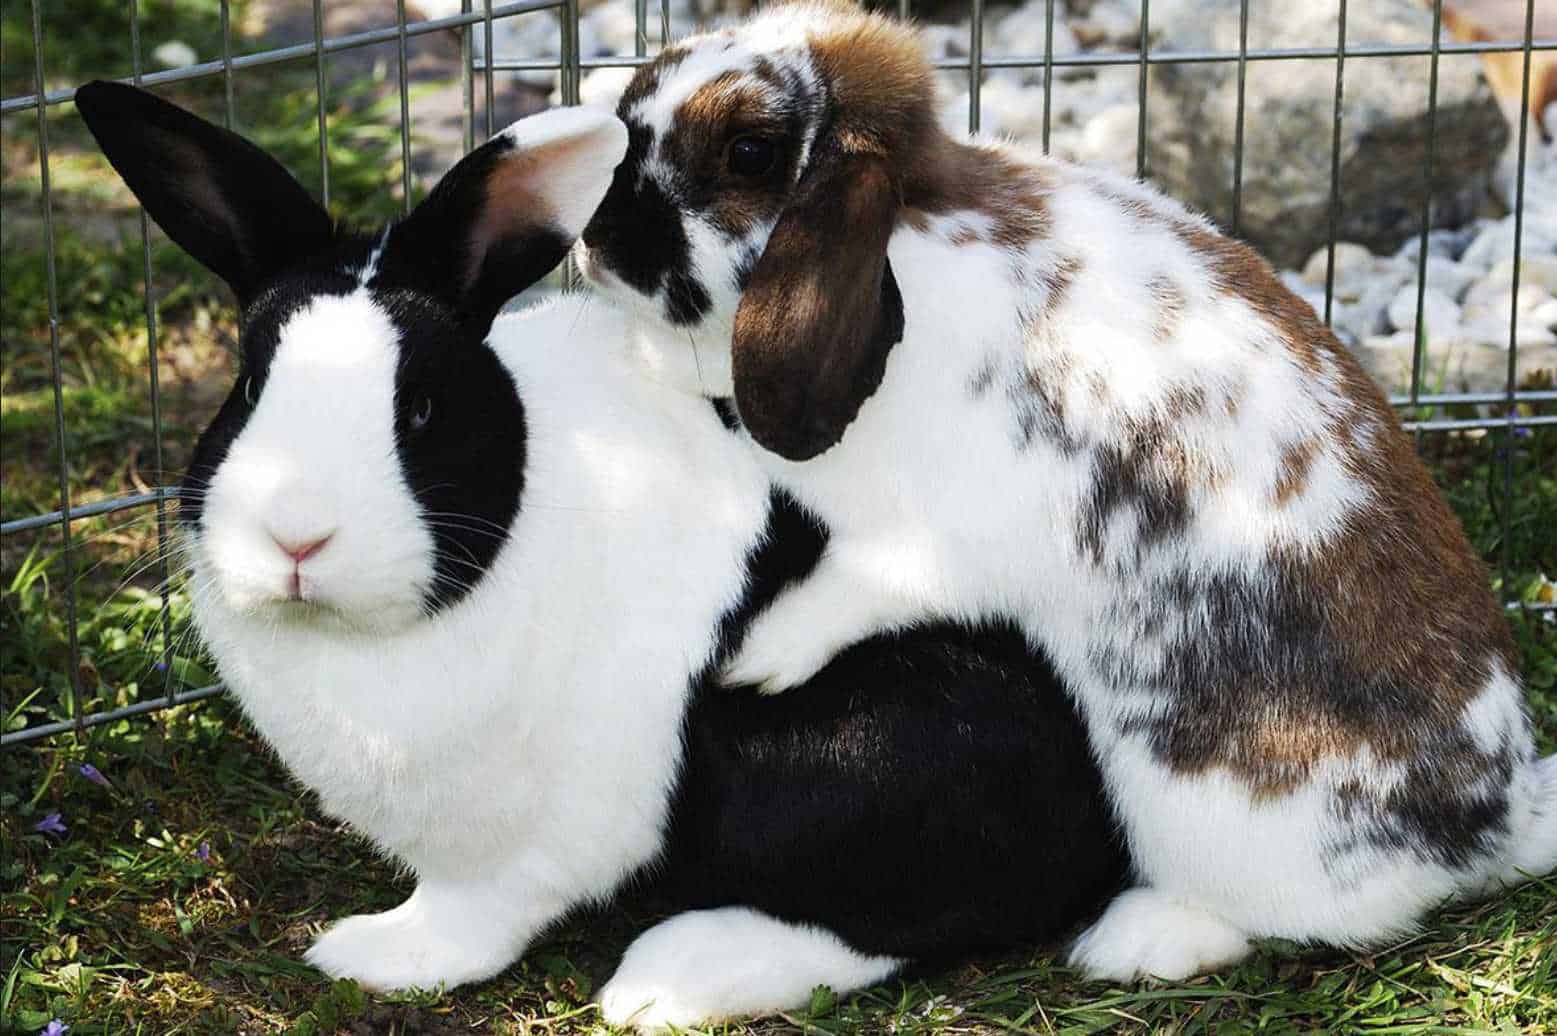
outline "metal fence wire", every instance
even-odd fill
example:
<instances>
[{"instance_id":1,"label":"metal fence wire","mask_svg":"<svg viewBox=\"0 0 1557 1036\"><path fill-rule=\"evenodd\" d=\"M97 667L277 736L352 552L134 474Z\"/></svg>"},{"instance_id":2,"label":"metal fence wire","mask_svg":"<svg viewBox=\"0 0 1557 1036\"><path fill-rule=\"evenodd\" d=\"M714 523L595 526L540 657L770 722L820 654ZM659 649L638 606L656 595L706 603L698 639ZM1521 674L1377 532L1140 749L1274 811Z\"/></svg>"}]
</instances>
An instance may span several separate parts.
<instances>
[{"instance_id":1,"label":"metal fence wire","mask_svg":"<svg viewBox=\"0 0 1557 1036\"><path fill-rule=\"evenodd\" d=\"M1503 391L1432 393L1422 388L1427 338L1422 332L1435 153L1440 58L1455 55L1518 54L1522 56L1521 114L1530 110L1533 53L1557 51L1557 39L1534 37L1535 0L1525 0L1523 34L1517 39L1471 42L1442 42L1443 0L1432 0L1432 37L1422 45L1347 44L1347 0L1338 0L1338 35L1333 47L1249 48L1249 0L1241 0L1237 50L1152 50L1150 0L1139 0L1140 42L1137 51L1053 53L1056 0L1045 1L1045 47L1042 56L985 53L985 0L968 0L970 19L966 58L938 60L938 68L967 75L969 131L980 130L980 90L987 74L1000 69L1042 70L1042 151L1049 152L1056 68L1113 66L1137 69L1136 175L1145 178L1150 168L1147 126L1151 66L1237 63L1237 96L1229 232L1238 235L1242 211L1247 69L1250 63L1333 60L1334 80L1324 318L1330 322L1335 294L1335 250L1342 199L1340 154L1347 62L1402 57L1429 57L1427 144L1416 279L1416 328L1409 391L1392 395L1389 402L1416 415L1454 405L1490 406L1493 416L1462 418L1426 416L1404 422L1418 435L1476 430L1512 438L1525 428L1557 425L1557 414L1522 414L1519 406L1557 403L1557 389L1517 389L1517 323L1530 118L1521 117L1515 131L1518 162L1514 192L1513 277L1506 375ZM465 151L494 132L494 73L547 72L557 74L562 104L578 104L583 74L599 68L628 68L647 63L671 35L671 0L660 0L652 32L649 0L634 0L634 55L584 58L580 53L580 0L461 0L460 14L409 22L405 0L397 0L394 25L327 37L322 0L313 0L311 41L234 55L230 0L220 0L221 58L167 70L144 72L138 0L127 0L125 28L133 72L126 81L148 87L219 77L223 85L225 124L234 123L234 80L248 70L282 63L313 62L316 84L320 180L325 202L329 201L328 61L343 52L394 42L397 46L399 127L405 206L412 205L411 126L407 70L407 39L440 32L457 32ZM119 708L85 712L77 582L80 545L73 534L75 522L112 512L154 510L158 558L166 559L170 542L168 504L178 497L175 486L77 504L71 498L59 331L60 315L50 177L48 108L73 101L75 87L45 90L42 0L30 0L35 93L0 99L0 115L36 114L53 398L53 443L59 483L58 509L0 523L2 536L57 527L65 579L63 607L69 645L69 719L0 734L0 746L17 744L200 700L221 692L220 683L165 694ZM493 50L494 23L546 10L559 11L559 59L498 57ZM158 377L159 337L148 220L140 213L147 341L147 374L157 475L164 482L162 412ZM1511 505L1515 491L1511 450L1503 450L1501 569L1508 586ZM170 662L172 618L167 593L166 560L159 561L161 668ZM896 14L907 19L915 14L911 0L896 0ZM1507 602L1508 606L1550 611L1552 604ZM478 121L476 95L478 81L484 98Z\"/></svg>"}]
</instances>

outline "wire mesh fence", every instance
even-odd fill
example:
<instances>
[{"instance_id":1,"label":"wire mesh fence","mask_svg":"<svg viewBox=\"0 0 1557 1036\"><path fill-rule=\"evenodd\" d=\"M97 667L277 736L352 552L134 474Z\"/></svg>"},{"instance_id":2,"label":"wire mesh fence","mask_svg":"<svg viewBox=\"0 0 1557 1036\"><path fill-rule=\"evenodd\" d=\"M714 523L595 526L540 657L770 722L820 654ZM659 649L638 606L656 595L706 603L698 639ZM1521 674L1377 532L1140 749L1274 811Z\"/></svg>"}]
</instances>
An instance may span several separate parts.
<instances>
[{"instance_id":1,"label":"wire mesh fence","mask_svg":"<svg viewBox=\"0 0 1557 1036\"><path fill-rule=\"evenodd\" d=\"M63 572L61 600L68 658L63 720L33 723L0 733L0 744L9 745L114 721L209 697L222 689L217 682L181 689L171 675L174 626L167 592L176 488L167 484L159 361L159 322L150 223L138 216L154 484L145 491L83 501L72 498L72 448L65 417L50 143L51 109L71 103L76 83L50 88L43 0L30 0L33 92L0 98L0 116L31 117L37 145L39 205L49 327L47 344L52 386L52 462L58 481L58 507L0 522L0 537L55 534ZM1348 0L1340 0L1334 45L1277 48L1249 46L1250 0L1240 0L1238 46L1229 50L1153 48L1151 0L1139 0L1139 44L1134 51L1055 53L1056 1L1038 0L1043 6L1044 44L1041 54L987 53L985 0L969 0L965 55L937 60L939 69L966 77L968 131L982 129L982 91L989 75L1004 69L1041 74L1040 148L1050 151L1056 81L1062 69L1133 68L1136 79L1135 173L1145 179L1152 171L1148 129L1153 69L1159 66L1236 65L1236 98L1230 210L1222 220L1229 234L1240 234L1245 190L1246 86L1251 65L1320 60L1335 65L1330 140L1308 142L1331 150L1323 316L1331 321L1336 290L1337 231L1343 206L1341 144L1348 63L1400 57L1428 58L1426 142L1416 276L1416 335L1408 390L1390 395L1417 436L1472 432L1509 438L1557 423L1557 389L1518 387L1518 311L1510 310L1506 374L1501 391L1432 392L1426 378L1427 338L1423 331L1436 152L1439 70L1443 58L1495 54L1518 55L1521 72L1520 112L1530 111L1533 57L1557 50L1557 39L1535 35L1536 0L1524 0L1524 29L1518 38L1464 42L1443 40L1444 2L1431 0L1432 33L1422 44L1348 43ZM317 134L317 184L328 206L331 184L330 62L357 50L393 45L396 68L401 205L413 205L412 112L408 49L411 41L433 34L456 33L463 146L467 151L496 130L498 74L543 73L556 76L559 103L578 104L583 76L602 68L629 68L647 62L672 36L672 0L632 0L632 54L585 56L580 47L580 0L460 0L458 14L409 19L406 0L396 0L394 23L330 36L323 0L312 0L312 37L304 42L237 53L231 0L218 0L220 58L149 72L144 64L141 4L127 0L123 38L131 64L127 81L150 88L206 81L221 83L220 117L228 127L238 126L235 84L269 66L312 64ZM82 548L77 523L121 512L154 515L158 618L151 652L165 676L163 692L111 708L87 710L79 629L82 618L77 586ZM497 53L494 32L507 21L546 11L558 13L556 57ZM1519 295L1526 201L1525 166L1532 120L1521 117L1514 129L1518 164L1513 199L1513 298ZM1503 450L1501 563L1506 600L1512 538L1508 527L1517 491L1512 450ZM895 0L895 13L906 18L917 14L912 0ZM1550 610L1551 603L1508 601L1509 606Z\"/></svg>"}]
</instances>

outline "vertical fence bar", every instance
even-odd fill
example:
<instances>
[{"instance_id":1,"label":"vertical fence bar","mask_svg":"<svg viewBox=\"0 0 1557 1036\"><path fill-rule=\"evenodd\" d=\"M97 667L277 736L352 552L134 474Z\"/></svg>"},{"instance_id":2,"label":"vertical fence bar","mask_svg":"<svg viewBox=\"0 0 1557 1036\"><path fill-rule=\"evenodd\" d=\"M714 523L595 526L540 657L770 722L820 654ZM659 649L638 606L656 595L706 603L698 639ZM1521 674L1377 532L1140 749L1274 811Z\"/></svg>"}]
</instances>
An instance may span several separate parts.
<instances>
[{"instance_id":1,"label":"vertical fence bar","mask_svg":"<svg viewBox=\"0 0 1557 1036\"><path fill-rule=\"evenodd\" d=\"M671 35L670 0L661 0L660 8L661 18L661 45L662 49L669 44Z\"/></svg>"},{"instance_id":2,"label":"vertical fence bar","mask_svg":"<svg viewBox=\"0 0 1557 1036\"><path fill-rule=\"evenodd\" d=\"M77 627L77 590L63 402L62 365L59 337L59 318L52 208L41 20L41 0L32 0L31 11L40 174L40 187L44 237L49 333L61 517L60 525L66 584L66 619L70 670L68 676L75 730L78 735L84 730L79 638Z\"/></svg>"},{"instance_id":3,"label":"vertical fence bar","mask_svg":"<svg viewBox=\"0 0 1557 1036\"><path fill-rule=\"evenodd\" d=\"M1428 341L1423 320L1424 313L1429 230L1431 222L1433 184L1435 165L1437 100L1442 12L1443 0L1434 0L1428 102L1427 148L1424 162L1422 223L1418 241L1419 246L1412 368L1409 395L1412 405L1418 404L1421 394L1422 373Z\"/></svg>"},{"instance_id":4,"label":"vertical fence bar","mask_svg":"<svg viewBox=\"0 0 1557 1036\"><path fill-rule=\"evenodd\" d=\"M898 0L897 6L898 10L898 18L906 22L910 17L910 0Z\"/></svg>"},{"instance_id":5,"label":"vertical fence bar","mask_svg":"<svg viewBox=\"0 0 1557 1036\"><path fill-rule=\"evenodd\" d=\"M409 214L413 206L409 124L407 29L405 0L396 0L398 59L401 151L402 169L403 212Z\"/></svg>"},{"instance_id":6,"label":"vertical fence bar","mask_svg":"<svg viewBox=\"0 0 1557 1036\"><path fill-rule=\"evenodd\" d=\"M646 57L648 37L647 26L648 0L634 0L635 33L634 42L634 55L639 58Z\"/></svg>"},{"instance_id":7,"label":"vertical fence bar","mask_svg":"<svg viewBox=\"0 0 1557 1036\"><path fill-rule=\"evenodd\" d=\"M220 28L222 39L222 55L224 94L224 127L230 130L234 129L234 102L230 14L230 0L220 0Z\"/></svg>"},{"instance_id":8,"label":"vertical fence bar","mask_svg":"<svg viewBox=\"0 0 1557 1036\"><path fill-rule=\"evenodd\" d=\"M1529 125L1531 121L1530 100L1534 11L1534 0L1527 0L1523 40L1521 101L1518 111L1519 120L1514 209L1514 237L1511 294L1509 349L1506 378L1503 497L1501 522L1502 546L1500 559L1502 595L1505 602L1514 597L1511 582L1512 556L1512 527L1514 459L1516 451L1517 411L1516 403L1519 307L1518 298L1521 274L1522 242L1525 201L1525 171L1527 156Z\"/></svg>"},{"instance_id":9,"label":"vertical fence bar","mask_svg":"<svg viewBox=\"0 0 1557 1036\"><path fill-rule=\"evenodd\" d=\"M560 94L563 106L573 106L579 104L579 96L582 78L579 23L579 0L564 0L561 41Z\"/></svg>"},{"instance_id":10,"label":"vertical fence bar","mask_svg":"<svg viewBox=\"0 0 1557 1036\"><path fill-rule=\"evenodd\" d=\"M484 140L492 137L495 131L494 120L494 69L495 59L493 36L493 21L491 0L483 0L484 19L483 26L485 55L484 68L484 121L485 129Z\"/></svg>"},{"instance_id":11,"label":"vertical fence bar","mask_svg":"<svg viewBox=\"0 0 1557 1036\"><path fill-rule=\"evenodd\" d=\"M1053 36L1055 0L1046 0L1045 19L1045 42L1043 72L1043 101L1041 145L1043 154L1048 155L1051 149L1052 98L1053 76Z\"/></svg>"},{"instance_id":12,"label":"vertical fence bar","mask_svg":"<svg viewBox=\"0 0 1557 1036\"><path fill-rule=\"evenodd\" d=\"M314 0L313 8L317 109L321 187L321 198L325 208L329 207L329 183L328 144L326 106L326 71L323 24L322 0Z\"/></svg>"},{"instance_id":13,"label":"vertical fence bar","mask_svg":"<svg viewBox=\"0 0 1557 1036\"><path fill-rule=\"evenodd\" d=\"M159 376L159 340L157 310L151 257L149 219L143 207L138 206L143 268L144 313L147 338L148 379L152 416L155 474L154 484L160 488L165 482ZM156 504L158 603L165 696L170 707L174 702L175 680L171 664L171 613L168 596L169 587L167 503L159 494ZM129 0L133 83L140 85L142 77L142 50L139 26L139 0Z\"/></svg>"},{"instance_id":14,"label":"vertical fence bar","mask_svg":"<svg viewBox=\"0 0 1557 1036\"><path fill-rule=\"evenodd\" d=\"M459 29L462 102L464 117L464 150L467 154L474 149L474 89L473 74L474 62L473 43L474 39L472 25L466 24ZM460 9L462 14L469 14L472 9L472 0L461 0Z\"/></svg>"},{"instance_id":15,"label":"vertical fence bar","mask_svg":"<svg viewBox=\"0 0 1557 1036\"><path fill-rule=\"evenodd\" d=\"M1328 229L1324 320L1327 327L1332 325L1334 286L1335 254L1341 203L1340 190L1340 153L1343 110L1344 69L1347 17L1347 0L1339 0L1336 63L1336 84L1334 98L1329 223Z\"/></svg>"},{"instance_id":16,"label":"vertical fence bar","mask_svg":"<svg viewBox=\"0 0 1557 1036\"><path fill-rule=\"evenodd\" d=\"M969 109L968 118L969 134L979 133L981 118L981 99L983 24L983 0L971 0L969 87Z\"/></svg>"},{"instance_id":17,"label":"vertical fence bar","mask_svg":"<svg viewBox=\"0 0 1557 1036\"><path fill-rule=\"evenodd\" d=\"M1149 0L1141 0L1139 51L1137 150L1136 173L1137 179L1144 180L1148 174L1147 127L1147 114L1149 95L1149 66L1148 62L1149 42Z\"/></svg>"},{"instance_id":18,"label":"vertical fence bar","mask_svg":"<svg viewBox=\"0 0 1557 1036\"><path fill-rule=\"evenodd\" d=\"M1241 0L1240 9L1239 47L1237 69L1237 85L1232 208L1230 228L1233 237L1239 236L1241 229L1242 180L1245 142L1246 102L1246 77L1248 44L1249 0Z\"/></svg>"},{"instance_id":19,"label":"vertical fence bar","mask_svg":"<svg viewBox=\"0 0 1557 1036\"><path fill-rule=\"evenodd\" d=\"M565 0L562 15L560 89L562 104L567 106L578 105L582 77L580 45L579 17L580 13L579 0ZM570 291L578 288L581 279L571 251L566 256L560 273L564 289Z\"/></svg>"}]
</instances>

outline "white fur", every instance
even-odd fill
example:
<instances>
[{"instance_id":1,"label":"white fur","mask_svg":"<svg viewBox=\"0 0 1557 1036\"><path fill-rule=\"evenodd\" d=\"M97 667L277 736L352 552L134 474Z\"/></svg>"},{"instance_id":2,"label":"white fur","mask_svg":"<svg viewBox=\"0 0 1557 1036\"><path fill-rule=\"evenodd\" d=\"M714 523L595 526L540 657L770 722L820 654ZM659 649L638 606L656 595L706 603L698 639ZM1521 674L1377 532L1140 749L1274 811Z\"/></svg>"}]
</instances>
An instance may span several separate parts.
<instances>
[{"instance_id":1,"label":"white fur","mask_svg":"<svg viewBox=\"0 0 1557 1036\"><path fill-rule=\"evenodd\" d=\"M1351 452L1369 450L1386 428L1349 397L1336 361L1322 352L1306 362L1256 308L1225 288L1185 232L1214 233L1210 225L1142 184L1054 161L1034 159L1049 225L1021 252L987 234L989 215L969 210L898 226L887 253L904 301L906 334L889 354L883 379L835 447L802 464L753 448L774 480L822 518L832 535L819 567L757 618L727 676L774 692L806 680L845 644L931 617L968 620L1014 615L1051 655L1079 702L1144 885L1083 940L1076 959L1098 976L1181 975L1238 959L1252 935L1366 945L1408 930L1435 902L1472 892L1515 870L1549 870L1557 860L1557 786L1551 762L1535 763L1517 681L1496 660L1460 725L1482 747L1510 746L1509 830L1466 868L1445 866L1362 839L1340 813L1337 788L1387 789L1406 777L1365 750L1326 762L1294 792L1261 799L1223 770L1188 776L1169 770L1125 721L1174 707L1148 686L1120 686L1097 676L1098 653L1113 652L1149 668L1163 660L1170 635L1191 634L1217 619L1200 606L1162 616L1154 633L1140 633L1154 583L1185 572L1260 574L1272 552L1318 553L1349 520L1365 520L1375 492L1353 472ZM1035 370L1063 413L1066 432L1085 444L1118 440L1127 424L1167 427L1203 475L1187 482L1189 522L1167 542L1148 542L1131 507L1115 508L1091 545L1077 531L1094 483L1091 449L1068 451L1051 435L1024 436L1017 401ZM658 378L720 396L732 391L729 346L735 304L727 275L754 240L722 240L689 211L684 220L697 273L715 304L693 328L665 326L657 300L636 295L583 255L585 273L630 305L639 321L635 349ZM781 20L790 34L769 45L764 14L740 31L686 41L692 54L636 112L664 137L678 98L756 55L804 67L793 26L831 16L788 6ZM1316 444L1300 492L1280 494L1283 452L1305 441ZM1173 329L1163 334L1160 284L1179 296ZM1079 271L1056 302L1046 293L1066 266ZM1149 943L1132 949L1129 925L1140 925ZM1189 389L1201 395L1198 409L1180 402Z\"/></svg>"},{"instance_id":2,"label":"white fur","mask_svg":"<svg viewBox=\"0 0 1557 1036\"><path fill-rule=\"evenodd\" d=\"M786 923L744 906L680 913L639 936L629 947L612 979L600 990L601 1014L608 1024L649 1032L692 1025L706 1020L777 1012L806 1005L815 986L826 985L840 992L876 984L903 967L903 960L860 955L831 933L813 926Z\"/></svg>"},{"instance_id":3,"label":"white fur","mask_svg":"<svg viewBox=\"0 0 1557 1036\"><path fill-rule=\"evenodd\" d=\"M545 146L545 173L532 186L553 220L568 237L578 237L610 183L614 168L627 146L627 128L606 108L598 106L574 106L549 109L515 122L498 135L512 138L520 155Z\"/></svg>"},{"instance_id":4,"label":"white fur","mask_svg":"<svg viewBox=\"0 0 1557 1036\"><path fill-rule=\"evenodd\" d=\"M1557 872L1557 754L1537 760L1530 768L1526 776L1530 786L1522 797L1528 808L1527 834L1516 846L1506 869L1486 891L1493 892Z\"/></svg>"},{"instance_id":5,"label":"white fur","mask_svg":"<svg viewBox=\"0 0 1557 1036\"><path fill-rule=\"evenodd\" d=\"M568 300L497 321L490 340L518 383L527 409L527 482L512 537L468 597L427 618L413 606L431 571L428 537L398 473L391 431L392 376L383 315L363 293L320 300L287 326L257 411L213 479L192 582L197 623L231 689L294 775L319 792L321 804L409 866L419 881L411 900L387 914L349 919L326 932L309 955L322 969L380 988L453 984L490 976L514 958L540 929L579 902L602 899L657 853L681 750L680 729L690 675L706 663L720 616L742 593L744 555L763 529L767 485L738 441L724 433L702 399L638 378L619 346L625 337L611 308ZM285 559L266 534L276 528L335 531L330 544L303 565L310 603L283 601Z\"/></svg>"},{"instance_id":6,"label":"white fur","mask_svg":"<svg viewBox=\"0 0 1557 1036\"><path fill-rule=\"evenodd\" d=\"M1199 907L1144 886L1124 892L1113 901L1103 916L1072 944L1068 962L1095 978L1123 982L1150 977L1170 981L1177 981L1239 961L1250 951L1246 934Z\"/></svg>"}]
</instances>

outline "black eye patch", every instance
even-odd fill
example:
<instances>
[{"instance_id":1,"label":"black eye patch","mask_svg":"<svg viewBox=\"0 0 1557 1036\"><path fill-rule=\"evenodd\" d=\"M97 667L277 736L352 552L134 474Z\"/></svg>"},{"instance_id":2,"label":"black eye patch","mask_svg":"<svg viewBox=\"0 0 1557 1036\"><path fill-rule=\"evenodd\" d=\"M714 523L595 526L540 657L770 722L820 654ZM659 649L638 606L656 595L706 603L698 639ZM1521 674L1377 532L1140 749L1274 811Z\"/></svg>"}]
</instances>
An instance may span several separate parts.
<instances>
[{"instance_id":1,"label":"black eye patch","mask_svg":"<svg viewBox=\"0 0 1557 1036\"><path fill-rule=\"evenodd\" d=\"M643 163L652 150L655 131L641 123L629 122L629 150L615 173L608 193L581 235L596 261L633 289L648 296L665 287L667 318L678 325L695 323L712 307L708 293L691 271L691 251L678 205L653 178L640 176Z\"/></svg>"}]
</instances>

